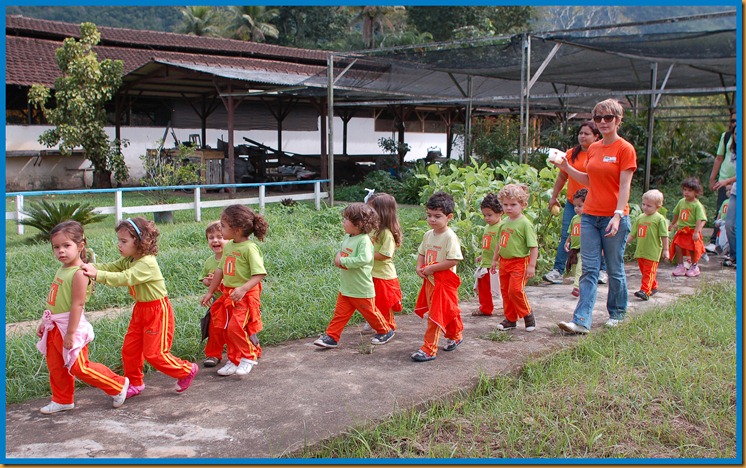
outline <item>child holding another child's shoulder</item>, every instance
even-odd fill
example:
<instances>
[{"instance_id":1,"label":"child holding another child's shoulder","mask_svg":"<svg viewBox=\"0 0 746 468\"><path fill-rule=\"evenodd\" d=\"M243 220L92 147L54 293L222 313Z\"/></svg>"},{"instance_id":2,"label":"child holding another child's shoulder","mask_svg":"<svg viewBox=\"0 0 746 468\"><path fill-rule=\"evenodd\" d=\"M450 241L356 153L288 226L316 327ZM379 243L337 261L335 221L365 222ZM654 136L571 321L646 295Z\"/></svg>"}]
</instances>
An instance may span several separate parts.
<instances>
[{"instance_id":1,"label":"child holding another child's shoulder","mask_svg":"<svg viewBox=\"0 0 746 468\"><path fill-rule=\"evenodd\" d=\"M463 259L459 239L447 224L454 218L455 203L451 195L441 192L436 192L426 202L427 222L431 229L425 233L419 247L416 272L424 281L415 305L415 313L422 318L427 314L427 326L422 347L410 356L416 362L432 361L436 358L440 335L444 334L447 339L444 351L453 351L463 342L463 327L458 300L458 288L461 282L456 270L459 261Z\"/></svg>"},{"instance_id":2,"label":"child holding another child's shoulder","mask_svg":"<svg viewBox=\"0 0 746 468\"><path fill-rule=\"evenodd\" d=\"M204 263L198 280L205 286L209 288L212 282L215 272L219 266L222 258L224 248L227 241L223 238L219 219L210 223L206 229L205 234L208 245L214 254L209 256ZM210 315L207 342L205 346L205 359L203 363L205 367L214 367L218 365L222 359L223 355L223 351L227 343L225 337L225 329L226 321L220 319L220 311L207 310ZM222 294L219 290L215 290L213 297L217 301Z\"/></svg>"},{"instance_id":3,"label":"child holding another child's shoulder","mask_svg":"<svg viewBox=\"0 0 746 468\"><path fill-rule=\"evenodd\" d=\"M141 393L145 389L143 367L145 360L157 370L177 380L175 390L180 393L188 389L199 369L198 365L172 355L170 350L174 336L175 322L173 309L168 297L164 279L156 258L158 250L157 241L160 234L154 222L141 217L119 221L115 228L118 240L118 248L122 257L115 262L99 264L85 264L81 267L87 276L95 279L97 283L113 286L127 287L135 302L129 325L122 346L122 357L124 372L130 383L126 397L130 398Z\"/></svg>"},{"instance_id":4,"label":"child holding another child's shoulder","mask_svg":"<svg viewBox=\"0 0 746 468\"><path fill-rule=\"evenodd\" d=\"M668 230L668 221L658 210L663 206L664 195L658 190L653 189L644 193L642 197L642 213L634 221L627 243L636 238L637 242L635 253L642 276L641 289L633 294L640 299L646 301L658 291L657 277L657 270L662 252L665 259L669 259Z\"/></svg>"},{"instance_id":5,"label":"child holding another child's shoulder","mask_svg":"<svg viewBox=\"0 0 746 468\"><path fill-rule=\"evenodd\" d=\"M371 344L380 345L390 342L395 333L376 306L375 299L375 289L372 277L374 258L373 244L368 234L379 227L378 215L372 207L364 203L351 203L342 212L345 235L340 251L335 255L334 264L341 270L339 291L333 316L325 332L313 344L322 348L337 348L343 329L356 310L360 312L376 333L371 339Z\"/></svg>"},{"instance_id":6,"label":"child holding another child's shoulder","mask_svg":"<svg viewBox=\"0 0 746 468\"><path fill-rule=\"evenodd\" d=\"M701 273L697 263L705 252L705 248L702 238L702 230L707 220L704 207L698 198L704 191L698 177L689 177L680 183L684 197L679 200L673 211L673 219L668 231L677 230L670 244L669 255L676 260L677 265L671 275L676 276L696 277ZM691 260L691 266L687 269L683 261L683 257L688 255Z\"/></svg>"},{"instance_id":7,"label":"child holding another child's shoulder","mask_svg":"<svg viewBox=\"0 0 746 468\"><path fill-rule=\"evenodd\" d=\"M124 403L129 385L129 380L115 373L105 365L89 361L88 356L88 345L94 338L93 328L85 318L84 306L91 292L90 281L81 267L88 260L85 248L86 242L82 225L78 222L70 220L56 225L51 231L49 236L55 258L63 265L57 271L46 301L48 309L44 311L42 320L37 329L37 335L40 339L36 346L46 357L52 396L51 402L40 409L42 414L50 414L74 409L75 378L102 390L113 399L113 407L118 408Z\"/></svg>"},{"instance_id":8,"label":"child holding another child's shoulder","mask_svg":"<svg viewBox=\"0 0 746 468\"><path fill-rule=\"evenodd\" d=\"M525 185L507 184L498 194L498 198L508 219L504 219L500 225L498 245L496 249L491 268L495 272L499 264L501 292L502 292L505 318L496 328L501 331L515 329L519 318L524 319L526 331L535 331L536 323L524 289L527 281L535 275L535 268L538 255L538 244L534 226L523 213L523 209L528 205L529 191Z\"/></svg>"},{"instance_id":9,"label":"child holding another child's shoulder","mask_svg":"<svg viewBox=\"0 0 746 468\"><path fill-rule=\"evenodd\" d=\"M262 330L261 305L262 281L266 274L262 255L257 244L249 238L253 235L258 240L264 240L269 226L263 217L244 205L228 205L222 212L220 221L222 237L228 241L224 246L220 264L216 270L209 288L200 301L203 306L209 305L215 292L219 289L222 294L211 306L211 322L215 319L215 327L224 327L228 362L216 372L221 376L244 376L249 374L261 354L261 348L250 337Z\"/></svg>"},{"instance_id":10,"label":"child holding another child's shoulder","mask_svg":"<svg viewBox=\"0 0 746 468\"><path fill-rule=\"evenodd\" d=\"M473 316L492 316L494 311L502 309L502 299L500 291L499 272L494 273L490 270L498 238L497 235L503 211L496 194L488 193L481 202L480 207L486 224L483 232L481 248L481 253L477 258L478 267L475 271L476 282L474 288L478 295L479 308L472 313Z\"/></svg>"}]
</instances>

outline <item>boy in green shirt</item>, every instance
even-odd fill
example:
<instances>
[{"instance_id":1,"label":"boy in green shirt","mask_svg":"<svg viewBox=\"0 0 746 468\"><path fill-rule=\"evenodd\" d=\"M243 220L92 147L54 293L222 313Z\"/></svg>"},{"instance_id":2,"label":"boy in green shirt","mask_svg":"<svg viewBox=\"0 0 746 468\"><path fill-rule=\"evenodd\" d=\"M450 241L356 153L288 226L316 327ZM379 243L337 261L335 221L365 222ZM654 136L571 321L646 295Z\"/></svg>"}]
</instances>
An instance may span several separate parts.
<instances>
[{"instance_id":1,"label":"boy in green shirt","mask_svg":"<svg viewBox=\"0 0 746 468\"><path fill-rule=\"evenodd\" d=\"M658 284L656 278L657 270L662 252L665 259L669 259L668 242L668 223L666 218L658 212L663 203L664 198L661 192L654 189L644 193L642 197L642 209L643 213L636 218L633 224L627 243L636 238L637 242L635 253L642 276L641 289L633 294L644 302L657 292Z\"/></svg>"},{"instance_id":2,"label":"boy in green shirt","mask_svg":"<svg viewBox=\"0 0 746 468\"><path fill-rule=\"evenodd\" d=\"M500 293L499 273L493 273L489 271L498 239L497 234L503 211L495 193L488 193L481 202L480 207L486 224L483 232L481 253L477 260L479 266L475 271L476 282L474 288L478 295L480 307L471 314L475 316L492 316L494 311L502 309L502 299ZM496 298L498 303L494 304Z\"/></svg>"},{"instance_id":3,"label":"boy in green shirt","mask_svg":"<svg viewBox=\"0 0 746 468\"><path fill-rule=\"evenodd\" d=\"M568 254L568 259L566 265L565 271L569 271L572 265L576 264L575 271L574 286L571 294L575 297L579 297L579 281L582 271L582 264L581 257L579 253L580 249L580 236L581 216L588 190L584 188L577 191L573 195L573 202L575 214L568 227L568 237L564 247Z\"/></svg>"}]
</instances>

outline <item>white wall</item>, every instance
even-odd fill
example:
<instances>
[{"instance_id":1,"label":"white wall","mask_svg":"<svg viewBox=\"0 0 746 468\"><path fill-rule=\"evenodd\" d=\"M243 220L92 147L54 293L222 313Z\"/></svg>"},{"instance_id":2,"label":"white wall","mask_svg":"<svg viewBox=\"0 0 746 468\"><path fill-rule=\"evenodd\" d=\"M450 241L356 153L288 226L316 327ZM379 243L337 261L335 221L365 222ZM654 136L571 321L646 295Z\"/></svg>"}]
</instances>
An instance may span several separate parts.
<instances>
[{"instance_id":1,"label":"white wall","mask_svg":"<svg viewBox=\"0 0 746 468\"><path fill-rule=\"evenodd\" d=\"M90 167L90 163L82 158L43 158L40 165L34 166L31 158L6 158L6 190L33 190L48 189L49 184L61 184L60 189L82 188L84 168ZM157 142L163 138L165 128L151 127L121 127L122 138L129 140L130 146L124 149L125 160L130 172L130 185L136 185L143 172L140 156L149 148L157 148ZM374 119L366 118L351 119L348 125L348 141L347 146L349 154L376 154L382 152L377 143L380 137L397 138L389 132L374 132ZM31 150L48 149L38 142L38 136L49 126L6 126L6 151ZM296 132L285 129L283 133L283 150L303 154L320 154L320 132ZM429 147L438 146L445 154L446 134L420 133L405 133L405 140L412 148L406 157L407 161L424 158ZM277 149L277 132L273 130L234 131L234 142L236 146L246 143L243 136ZM205 144L216 149L218 139L228 140L228 130L208 129ZM334 136L334 154L342 154L342 119L335 119ZM179 141L188 141L190 134L201 134L201 129L173 129ZM170 129L165 140L165 147L173 149L174 143ZM90 172L86 172L86 186L90 187L92 178ZM114 136L114 127L108 127L107 132L112 140Z\"/></svg>"}]
</instances>

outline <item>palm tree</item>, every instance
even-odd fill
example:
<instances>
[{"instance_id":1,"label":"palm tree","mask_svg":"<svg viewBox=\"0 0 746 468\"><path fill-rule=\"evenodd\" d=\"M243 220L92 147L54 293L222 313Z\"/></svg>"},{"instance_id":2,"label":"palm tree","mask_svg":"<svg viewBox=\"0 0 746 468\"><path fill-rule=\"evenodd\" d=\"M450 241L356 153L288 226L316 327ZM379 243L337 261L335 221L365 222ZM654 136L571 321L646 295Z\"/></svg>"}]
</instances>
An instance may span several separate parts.
<instances>
[{"instance_id":1,"label":"palm tree","mask_svg":"<svg viewBox=\"0 0 746 468\"><path fill-rule=\"evenodd\" d=\"M229 27L230 37L246 41L264 42L266 37L279 38L279 32L277 28L268 22L278 15L278 10L274 9L268 9L262 6L229 6L228 8L232 19Z\"/></svg>"},{"instance_id":2,"label":"palm tree","mask_svg":"<svg viewBox=\"0 0 746 468\"><path fill-rule=\"evenodd\" d=\"M180 9L183 16L183 25L179 28L179 32L197 36L208 36L215 37L219 36L219 29L215 24L216 17L214 8L209 6L189 6Z\"/></svg>"},{"instance_id":3,"label":"palm tree","mask_svg":"<svg viewBox=\"0 0 746 468\"><path fill-rule=\"evenodd\" d=\"M395 30L395 26L387 16L395 12L403 9L403 7L387 6L364 6L362 7L350 7L350 9L356 13L350 25L354 25L361 24L362 37L364 43L367 48L376 48L376 37L383 34L386 28L391 30Z\"/></svg>"}]
</instances>

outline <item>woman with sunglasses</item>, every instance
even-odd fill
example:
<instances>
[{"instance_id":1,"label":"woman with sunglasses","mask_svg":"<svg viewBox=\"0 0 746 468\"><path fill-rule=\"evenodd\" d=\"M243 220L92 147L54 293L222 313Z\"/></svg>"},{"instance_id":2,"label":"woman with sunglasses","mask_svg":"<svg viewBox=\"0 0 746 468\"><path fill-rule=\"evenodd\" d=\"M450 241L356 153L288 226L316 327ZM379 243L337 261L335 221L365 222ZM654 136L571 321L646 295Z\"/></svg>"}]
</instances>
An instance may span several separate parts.
<instances>
[{"instance_id":1,"label":"woman with sunglasses","mask_svg":"<svg viewBox=\"0 0 746 468\"><path fill-rule=\"evenodd\" d=\"M596 300L601 254L605 257L609 279L607 306L609 318L604 325L611 327L617 326L625 317L628 298L623 256L630 227L628 202L633 174L637 167L636 151L631 144L617 134L622 121L623 110L618 100L608 99L597 104L591 113L603 139L590 145L584 171L580 171L570 165L564 158L556 165L575 180L589 189L581 218L581 245L582 273L579 284L580 293L578 302L571 322L561 322L557 325L564 331L574 334L585 334L589 332L592 324L592 313Z\"/></svg>"},{"instance_id":2,"label":"woman with sunglasses","mask_svg":"<svg viewBox=\"0 0 746 468\"><path fill-rule=\"evenodd\" d=\"M553 269L543 276L544 280L554 284L562 284L563 274L569 253L564 248L568 235L567 231L571 221L575 214L574 206L572 202L575 192L586 187L568 176L566 172L560 171L555 182L549 204L550 211L554 206L562 208L557 198L567 182L567 201L563 213L561 235L556 254ZM578 145L567 151L567 162L574 168L580 171L584 171L589 146L600 139L601 135L594 122L589 120L581 124L577 134ZM602 261L599 281L605 285L606 281L605 265Z\"/></svg>"}]
</instances>

